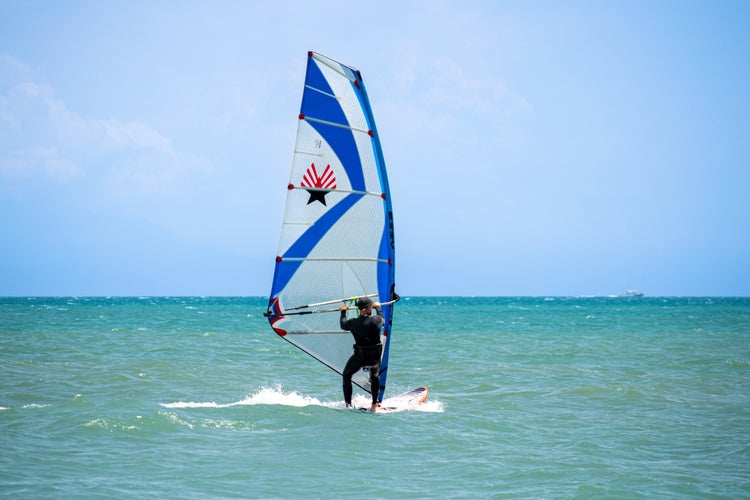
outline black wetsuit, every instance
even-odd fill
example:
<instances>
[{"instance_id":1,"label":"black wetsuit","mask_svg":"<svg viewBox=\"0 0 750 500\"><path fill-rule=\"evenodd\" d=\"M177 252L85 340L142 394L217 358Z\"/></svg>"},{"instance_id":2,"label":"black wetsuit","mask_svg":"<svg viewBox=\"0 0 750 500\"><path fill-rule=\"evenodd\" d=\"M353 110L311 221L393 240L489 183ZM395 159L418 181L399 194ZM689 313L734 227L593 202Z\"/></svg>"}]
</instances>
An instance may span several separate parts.
<instances>
[{"instance_id":1,"label":"black wetsuit","mask_svg":"<svg viewBox=\"0 0 750 500\"><path fill-rule=\"evenodd\" d=\"M346 364L343 373L343 388L345 403L350 406L352 395L352 376L363 367L369 367L372 401L376 403L380 387L379 380L380 361L382 350L382 345L380 341L380 330L384 324L384 318L380 307L375 307L377 316L361 316L346 320L346 311L341 311L340 325L343 330L350 331L355 338L354 352Z\"/></svg>"}]
</instances>

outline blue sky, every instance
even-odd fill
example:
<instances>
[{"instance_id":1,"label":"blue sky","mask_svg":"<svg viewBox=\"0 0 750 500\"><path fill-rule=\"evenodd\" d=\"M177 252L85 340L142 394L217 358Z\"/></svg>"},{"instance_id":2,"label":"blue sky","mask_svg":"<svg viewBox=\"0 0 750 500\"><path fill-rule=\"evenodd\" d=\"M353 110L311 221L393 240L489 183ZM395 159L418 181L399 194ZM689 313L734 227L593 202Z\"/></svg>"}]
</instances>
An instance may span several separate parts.
<instances>
[{"instance_id":1,"label":"blue sky","mask_svg":"<svg viewBox=\"0 0 750 500\"><path fill-rule=\"evenodd\" d=\"M360 69L368 88L389 171L396 224L397 286L402 295L609 295L635 287L650 295L750 295L750 3L722 1L522 2L470 1L316 2L0 1L0 295L264 295L269 293L295 136L307 50L313 50Z\"/></svg>"}]
</instances>

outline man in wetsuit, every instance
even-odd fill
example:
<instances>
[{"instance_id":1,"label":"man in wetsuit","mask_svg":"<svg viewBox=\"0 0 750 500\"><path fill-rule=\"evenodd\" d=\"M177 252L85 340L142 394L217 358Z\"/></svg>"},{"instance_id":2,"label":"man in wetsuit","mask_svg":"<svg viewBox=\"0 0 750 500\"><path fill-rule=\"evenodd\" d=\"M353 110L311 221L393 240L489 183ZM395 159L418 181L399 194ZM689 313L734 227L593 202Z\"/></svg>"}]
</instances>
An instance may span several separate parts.
<instances>
[{"instance_id":1,"label":"man in wetsuit","mask_svg":"<svg viewBox=\"0 0 750 500\"><path fill-rule=\"evenodd\" d=\"M352 376L363 367L369 367L372 402L371 411L376 411L378 394L380 389L379 378L380 363L382 351L382 344L380 340L380 331L384 323L384 317L379 303L374 303L368 297L358 298L357 305L359 312L359 316L347 320L346 316L347 306L341 306L340 326L343 330L350 331L355 338L354 352L347 362L343 371L343 389L346 406L351 408L352 388ZM377 316L372 316L373 307L377 311Z\"/></svg>"}]
</instances>

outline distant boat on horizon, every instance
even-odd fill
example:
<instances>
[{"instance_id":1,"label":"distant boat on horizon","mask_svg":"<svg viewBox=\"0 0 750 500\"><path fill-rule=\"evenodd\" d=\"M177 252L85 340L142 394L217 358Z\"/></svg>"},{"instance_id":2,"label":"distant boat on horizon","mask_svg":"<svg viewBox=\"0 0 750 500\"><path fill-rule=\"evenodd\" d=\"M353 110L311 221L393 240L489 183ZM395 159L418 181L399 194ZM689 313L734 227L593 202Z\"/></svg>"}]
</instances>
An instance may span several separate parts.
<instances>
[{"instance_id":1,"label":"distant boat on horizon","mask_svg":"<svg viewBox=\"0 0 750 500\"><path fill-rule=\"evenodd\" d=\"M644 295L643 293L637 290L633 289L627 289L624 293L619 296L624 297L643 297Z\"/></svg>"}]
</instances>

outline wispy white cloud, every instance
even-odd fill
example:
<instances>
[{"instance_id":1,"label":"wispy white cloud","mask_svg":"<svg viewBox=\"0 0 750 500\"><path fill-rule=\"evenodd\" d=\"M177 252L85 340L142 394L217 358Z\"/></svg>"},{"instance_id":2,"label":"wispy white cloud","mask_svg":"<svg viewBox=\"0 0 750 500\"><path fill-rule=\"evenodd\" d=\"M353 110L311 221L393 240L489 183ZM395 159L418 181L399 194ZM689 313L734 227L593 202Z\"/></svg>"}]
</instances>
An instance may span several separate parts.
<instances>
[{"instance_id":1,"label":"wispy white cloud","mask_svg":"<svg viewBox=\"0 0 750 500\"><path fill-rule=\"evenodd\" d=\"M156 130L146 124L138 122L133 122L121 123L116 120L108 120L99 122L104 131L109 143L117 147L159 151L167 153L172 152L172 146L170 141Z\"/></svg>"},{"instance_id":2,"label":"wispy white cloud","mask_svg":"<svg viewBox=\"0 0 750 500\"><path fill-rule=\"evenodd\" d=\"M39 203L47 203L50 184L56 198L72 205L70 209L131 219L163 228L170 234L197 240L211 224L203 214L205 207L204 192L216 193L219 188L211 173L216 171L211 161L177 147L167 135L144 121L111 117L106 118L80 113L59 96L52 84L38 81L21 81L17 79L0 88L0 189L28 198L39 195ZM197 227L194 221L202 221Z\"/></svg>"},{"instance_id":3,"label":"wispy white cloud","mask_svg":"<svg viewBox=\"0 0 750 500\"><path fill-rule=\"evenodd\" d=\"M83 172L80 166L68 160L61 155L57 148L53 147L36 147L29 149L21 149L8 151L0 161L0 175L15 179L28 179L40 175L56 181L66 182L81 176Z\"/></svg>"},{"instance_id":4,"label":"wispy white cloud","mask_svg":"<svg viewBox=\"0 0 750 500\"><path fill-rule=\"evenodd\" d=\"M0 96L0 115L11 125L17 127L34 127L51 125L54 132L44 139L49 141L64 142L73 147L78 146L94 147L99 152L122 150L152 150L168 152L172 150L170 141L155 129L142 122L122 122L117 119L104 119L82 115L70 110L64 101L57 96L53 87L46 83L23 82L15 85L10 91L8 96ZM43 115L27 112L40 104L46 113Z\"/></svg>"},{"instance_id":5,"label":"wispy white cloud","mask_svg":"<svg viewBox=\"0 0 750 500\"><path fill-rule=\"evenodd\" d=\"M5 139L0 138L0 177L17 180L39 178L57 182L104 174L105 179L101 186L113 190L113 195L122 196L170 191L193 168L205 168L206 162L185 153L175 150L170 139L153 127L141 121L124 121L117 118L103 118L84 115L70 109L64 100L57 95L53 86L47 83L17 81L0 95L0 133ZM6 56L3 63L22 68L22 64Z\"/></svg>"},{"instance_id":6,"label":"wispy white cloud","mask_svg":"<svg viewBox=\"0 0 750 500\"><path fill-rule=\"evenodd\" d=\"M16 128L20 125L16 119L11 112L9 99L5 95L0 95L0 123L4 123L7 127L8 126Z\"/></svg>"}]
</instances>

